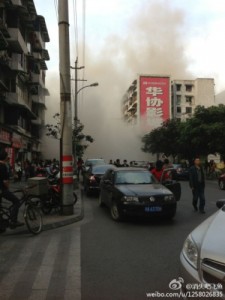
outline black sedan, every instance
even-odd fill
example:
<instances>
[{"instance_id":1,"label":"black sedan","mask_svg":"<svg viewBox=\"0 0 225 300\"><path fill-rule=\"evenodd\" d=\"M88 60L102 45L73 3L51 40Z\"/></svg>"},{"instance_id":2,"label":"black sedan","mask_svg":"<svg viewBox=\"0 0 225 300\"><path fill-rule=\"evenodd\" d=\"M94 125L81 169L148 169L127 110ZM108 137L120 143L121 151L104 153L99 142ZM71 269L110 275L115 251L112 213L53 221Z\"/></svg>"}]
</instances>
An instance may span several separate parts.
<instances>
[{"instance_id":1,"label":"black sedan","mask_svg":"<svg viewBox=\"0 0 225 300\"><path fill-rule=\"evenodd\" d=\"M134 216L162 216L171 219L175 216L176 212L177 200L171 190L158 182L155 178L149 171L142 168L117 168L113 167L107 171L101 180L100 185L99 206L105 205L110 208L111 216L115 221L119 221L123 219L123 217L127 215ZM173 190L173 184L167 185Z\"/></svg>"},{"instance_id":2,"label":"black sedan","mask_svg":"<svg viewBox=\"0 0 225 300\"><path fill-rule=\"evenodd\" d=\"M177 180L189 180L189 168L182 166L182 164L174 164L171 166L175 169L175 173L174 174Z\"/></svg>"},{"instance_id":3,"label":"black sedan","mask_svg":"<svg viewBox=\"0 0 225 300\"><path fill-rule=\"evenodd\" d=\"M89 195L93 192L99 191L100 187L100 181L102 177L108 169L113 168L113 165L107 164L104 164L100 165L93 165L89 167L83 176L84 189L87 195Z\"/></svg>"}]
</instances>

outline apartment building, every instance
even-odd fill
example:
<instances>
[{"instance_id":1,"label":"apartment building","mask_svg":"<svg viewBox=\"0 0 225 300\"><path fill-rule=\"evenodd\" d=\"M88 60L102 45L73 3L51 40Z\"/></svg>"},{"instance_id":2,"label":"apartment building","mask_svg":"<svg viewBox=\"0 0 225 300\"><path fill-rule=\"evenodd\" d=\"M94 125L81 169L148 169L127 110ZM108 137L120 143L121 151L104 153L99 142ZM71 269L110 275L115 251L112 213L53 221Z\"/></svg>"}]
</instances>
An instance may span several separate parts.
<instances>
[{"instance_id":1,"label":"apartment building","mask_svg":"<svg viewBox=\"0 0 225 300\"><path fill-rule=\"evenodd\" d=\"M45 86L45 79L47 67L46 62L49 58L49 54L45 47L46 42L49 42L49 37L44 17L37 15L35 5L33 0L1 0L0 3L0 146L5 148L9 154L12 167L17 159L23 162L27 159L31 161L40 157L41 153L41 138L45 120L45 97L49 94Z\"/></svg>"},{"instance_id":2,"label":"apartment building","mask_svg":"<svg viewBox=\"0 0 225 300\"><path fill-rule=\"evenodd\" d=\"M196 106L200 105L206 107L210 106L215 105L214 81L215 79L209 78L198 78L194 80L173 80L171 83L171 91L172 99L171 97L172 106L171 104L172 112L172 117L182 121L184 121L192 116L196 107Z\"/></svg>"},{"instance_id":3,"label":"apartment building","mask_svg":"<svg viewBox=\"0 0 225 300\"><path fill-rule=\"evenodd\" d=\"M132 124L136 124L137 122L138 112L138 108L137 89L137 80L134 80L132 84L130 85L123 98L122 103L122 107L123 117L126 122Z\"/></svg>"},{"instance_id":4,"label":"apartment building","mask_svg":"<svg viewBox=\"0 0 225 300\"><path fill-rule=\"evenodd\" d=\"M163 122L167 120L171 117L170 80L170 76L166 75L154 75L144 74L138 76L136 81L135 79L128 89L123 98L122 104L122 108L124 120L128 123L139 126L142 132L148 132L155 128L159 127Z\"/></svg>"},{"instance_id":5,"label":"apartment building","mask_svg":"<svg viewBox=\"0 0 225 300\"><path fill-rule=\"evenodd\" d=\"M210 78L198 78L194 80L171 80L171 85L170 92L167 93L167 96L162 99L163 90L160 86L160 80L167 77L148 75L146 77L154 80L152 84L146 83L147 91L145 97L141 100L141 94L140 87L141 89L140 81L141 76L132 82L122 99L122 112L125 123L136 125L141 124L140 120L141 118L141 102L146 102L152 106L155 104L155 107L147 107L148 110L161 114L166 111L167 111L165 118L161 120L164 121L169 118L175 118L181 121L184 121L192 116L197 105L201 105L207 107L217 104L215 103L214 84L214 79ZM155 122L152 113L148 116L150 124ZM164 86L168 86L168 83L163 82ZM155 128L157 124L153 124ZM169 108L170 112L167 112Z\"/></svg>"}]
</instances>

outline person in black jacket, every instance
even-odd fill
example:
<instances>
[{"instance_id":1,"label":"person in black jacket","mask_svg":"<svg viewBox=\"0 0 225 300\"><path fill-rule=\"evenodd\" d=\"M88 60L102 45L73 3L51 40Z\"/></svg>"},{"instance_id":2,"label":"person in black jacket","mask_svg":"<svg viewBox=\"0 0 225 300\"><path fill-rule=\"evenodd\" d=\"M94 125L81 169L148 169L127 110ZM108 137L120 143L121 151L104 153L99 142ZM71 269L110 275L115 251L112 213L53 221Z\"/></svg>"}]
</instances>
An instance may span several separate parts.
<instances>
[{"instance_id":1,"label":"person in black jacket","mask_svg":"<svg viewBox=\"0 0 225 300\"><path fill-rule=\"evenodd\" d=\"M9 174L8 169L6 164L7 162L8 156L7 152L3 149L1 149L0 152L0 192L3 198L4 198L12 203L11 212L11 216L12 222L10 225L11 228L14 228L18 226L22 226L24 224L23 223L18 221L17 219L19 210L20 202L18 198L11 192L9 190Z\"/></svg>"},{"instance_id":2,"label":"person in black jacket","mask_svg":"<svg viewBox=\"0 0 225 300\"><path fill-rule=\"evenodd\" d=\"M192 203L195 210L196 211L198 211L198 207L200 213L205 213L204 206L205 208L205 197L204 193L205 185L205 177L203 169L201 165L201 162L199 158L195 158L194 163L194 164L190 169L189 183L192 190L193 197L193 201ZM199 208L198 205L198 198L199 200Z\"/></svg>"}]
</instances>

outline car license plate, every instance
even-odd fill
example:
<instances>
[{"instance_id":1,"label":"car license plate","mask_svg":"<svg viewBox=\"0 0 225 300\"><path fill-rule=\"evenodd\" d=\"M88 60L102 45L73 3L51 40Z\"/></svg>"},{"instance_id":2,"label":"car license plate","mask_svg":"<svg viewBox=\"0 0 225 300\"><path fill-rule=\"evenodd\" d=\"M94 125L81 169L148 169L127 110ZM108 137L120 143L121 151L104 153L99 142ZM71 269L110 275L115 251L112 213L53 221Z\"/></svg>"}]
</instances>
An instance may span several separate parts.
<instances>
[{"instance_id":1,"label":"car license plate","mask_svg":"<svg viewBox=\"0 0 225 300\"><path fill-rule=\"evenodd\" d=\"M158 212L162 211L162 207L145 207L145 212Z\"/></svg>"}]
</instances>

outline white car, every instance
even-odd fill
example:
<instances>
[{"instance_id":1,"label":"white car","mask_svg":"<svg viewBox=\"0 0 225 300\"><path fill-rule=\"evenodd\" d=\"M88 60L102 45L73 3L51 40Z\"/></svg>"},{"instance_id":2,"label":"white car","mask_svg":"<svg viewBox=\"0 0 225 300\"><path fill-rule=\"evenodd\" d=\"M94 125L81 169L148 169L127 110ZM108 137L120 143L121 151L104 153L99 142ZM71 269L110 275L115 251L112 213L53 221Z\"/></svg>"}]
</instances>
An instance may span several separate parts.
<instances>
[{"instance_id":1,"label":"white car","mask_svg":"<svg viewBox=\"0 0 225 300\"><path fill-rule=\"evenodd\" d=\"M195 297L195 299L203 299L204 297L207 299L225 299L225 230L224 232L225 224L225 200L217 200L217 207L221 209L208 218L189 234L184 243L180 256L180 278L182 278L182 285L181 290L184 294L182 299L187 299Z\"/></svg>"}]
</instances>

